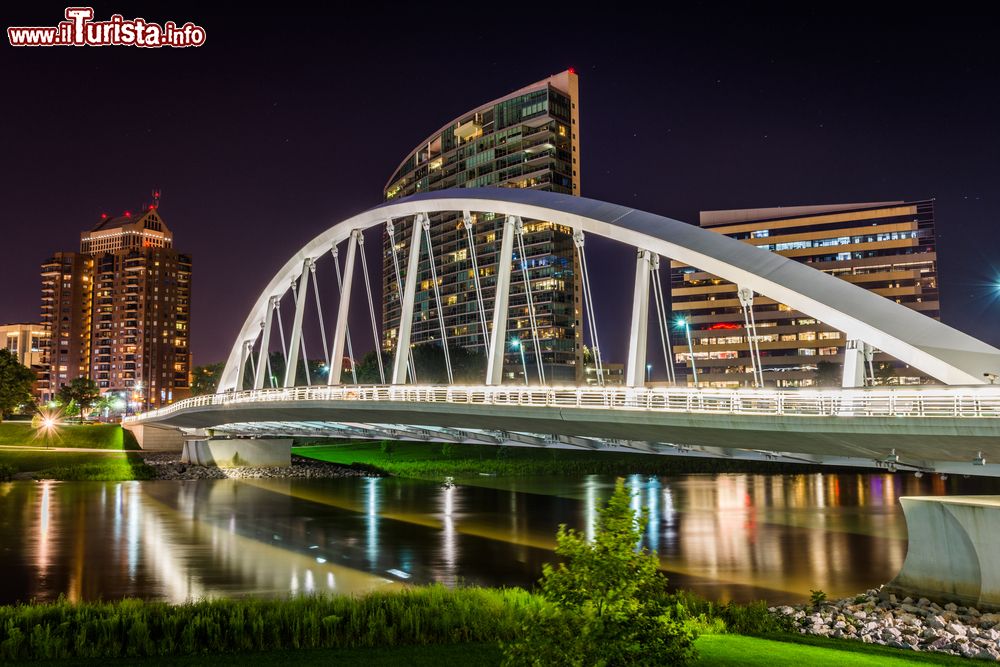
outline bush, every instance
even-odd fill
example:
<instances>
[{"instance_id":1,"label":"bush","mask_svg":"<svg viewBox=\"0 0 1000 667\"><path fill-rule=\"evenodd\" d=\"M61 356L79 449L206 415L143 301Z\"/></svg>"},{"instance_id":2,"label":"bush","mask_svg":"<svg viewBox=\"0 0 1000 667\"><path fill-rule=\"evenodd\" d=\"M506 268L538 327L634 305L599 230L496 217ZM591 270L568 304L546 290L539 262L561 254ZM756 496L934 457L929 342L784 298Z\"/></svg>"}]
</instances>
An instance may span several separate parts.
<instances>
[{"instance_id":1,"label":"bush","mask_svg":"<svg viewBox=\"0 0 1000 667\"><path fill-rule=\"evenodd\" d=\"M814 590L810 589L810 601L813 606L818 608L824 604L827 600L827 595L824 591L820 590Z\"/></svg>"},{"instance_id":2,"label":"bush","mask_svg":"<svg viewBox=\"0 0 1000 667\"><path fill-rule=\"evenodd\" d=\"M16 471L14 467L8 464L0 463L0 482L4 482L11 481Z\"/></svg>"},{"instance_id":3,"label":"bush","mask_svg":"<svg viewBox=\"0 0 1000 667\"><path fill-rule=\"evenodd\" d=\"M382 440L380 444L380 449L383 454L388 457L395 451L395 445L394 441L390 440Z\"/></svg>"},{"instance_id":4,"label":"bush","mask_svg":"<svg viewBox=\"0 0 1000 667\"><path fill-rule=\"evenodd\" d=\"M540 582L540 593L550 605L542 608L525 624L519 639L504 646L505 665L649 665L682 664L694 657L694 635L688 625L674 615L674 600L666 592L667 579L658 571L658 557L646 549L637 547L648 518L644 510L637 518L630 507L631 499L620 477L606 507L599 510L594 540L590 542L581 534L562 525L558 530L556 554L565 560L557 566L545 564Z\"/></svg>"},{"instance_id":5,"label":"bush","mask_svg":"<svg viewBox=\"0 0 1000 667\"><path fill-rule=\"evenodd\" d=\"M775 615L768 611L767 602L757 601L744 604L712 602L688 591L678 591L671 597L674 607L675 617L709 628L721 621L724 632L752 636L770 635L789 631L792 626L789 617Z\"/></svg>"},{"instance_id":6,"label":"bush","mask_svg":"<svg viewBox=\"0 0 1000 667\"><path fill-rule=\"evenodd\" d=\"M450 457L454 455L456 451L456 447L454 443L446 442L442 444L441 450L441 454L446 457Z\"/></svg>"},{"instance_id":7,"label":"bush","mask_svg":"<svg viewBox=\"0 0 1000 667\"><path fill-rule=\"evenodd\" d=\"M0 606L0 664L42 659L87 658L136 658L234 652L320 648L359 648L416 645L495 642L513 639L526 615L536 615L545 603L521 589L495 590L474 588L453 590L432 586L361 596L317 596L277 600L251 599L203 601L179 605L130 599L113 602L71 603L63 599L56 603Z\"/></svg>"}]
</instances>

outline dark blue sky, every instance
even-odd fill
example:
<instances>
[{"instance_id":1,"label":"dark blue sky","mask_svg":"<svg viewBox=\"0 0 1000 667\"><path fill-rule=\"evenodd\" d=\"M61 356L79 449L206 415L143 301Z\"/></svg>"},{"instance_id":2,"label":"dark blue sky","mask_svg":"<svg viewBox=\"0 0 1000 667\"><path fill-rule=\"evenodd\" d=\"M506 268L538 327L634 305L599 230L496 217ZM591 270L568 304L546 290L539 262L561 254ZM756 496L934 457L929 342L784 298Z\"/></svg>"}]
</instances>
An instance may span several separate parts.
<instances>
[{"instance_id":1,"label":"dark blue sky","mask_svg":"<svg viewBox=\"0 0 1000 667\"><path fill-rule=\"evenodd\" d=\"M1000 59L989 19L885 13L737 15L706 4L700 13L649 16L627 7L618 15L581 12L569 5L505 4L499 16L476 16L472 5L423 4L405 12L372 6L371 13L316 15L308 5L276 5L276 14L243 14L220 6L121 2L94 6L99 19L116 12L153 21L193 21L207 29L206 46L188 50L105 48L0 49L4 91L0 112L0 231L0 321L36 320L39 312L39 263L52 251L77 249L78 234L102 213L138 208L155 185L163 190L162 215L174 231L177 247L194 255L193 347L196 364L222 360L259 290L298 247L337 220L379 202L382 185L414 144L464 110L573 65L581 76L582 194L694 222L700 209L936 198L944 321L998 346L1000 302L991 286L1000 269L997 217L1000 155ZM605 241L589 245L606 359L624 356L627 314L633 253ZM4 25L53 25L61 19L64 4L40 2L5 10Z\"/></svg>"}]
</instances>

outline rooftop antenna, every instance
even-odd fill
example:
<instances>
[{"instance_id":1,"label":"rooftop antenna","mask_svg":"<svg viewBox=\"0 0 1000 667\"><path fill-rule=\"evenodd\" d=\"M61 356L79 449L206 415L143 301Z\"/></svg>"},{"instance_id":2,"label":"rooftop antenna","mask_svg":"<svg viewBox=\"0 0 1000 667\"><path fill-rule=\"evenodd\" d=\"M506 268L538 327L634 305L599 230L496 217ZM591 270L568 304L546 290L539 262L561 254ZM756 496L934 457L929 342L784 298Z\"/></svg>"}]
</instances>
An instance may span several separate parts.
<instances>
[{"instance_id":1,"label":"rooftop antenna","mask_svg":"<svg viewBox=\"0 0 1000 667\"><path fill-rule=\"evenodd\" d=\"M153 202L152 207L158 209L161 196L161 192L159 188L155 188L152 192Z\"/></svg>"}]
</instances>

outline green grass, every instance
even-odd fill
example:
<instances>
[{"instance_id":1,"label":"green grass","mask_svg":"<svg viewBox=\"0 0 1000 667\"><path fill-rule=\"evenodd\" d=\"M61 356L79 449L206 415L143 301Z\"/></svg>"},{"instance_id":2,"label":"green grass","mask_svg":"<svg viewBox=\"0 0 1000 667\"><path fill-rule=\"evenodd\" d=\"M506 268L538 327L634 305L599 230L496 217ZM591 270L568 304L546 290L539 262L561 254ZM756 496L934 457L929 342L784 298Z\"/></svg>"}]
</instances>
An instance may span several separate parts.
<instances>
[{"instance_id":1,"label":"green grass","mask_svg":"<svg viewBox=\"0 0 1000 667\"><path fill-rule=\"evenodd\" d=\"M146 465L137 454L129 452L111 451L107 453L91 452L68 452L25 450L0 450L0 466L11 469L15 473L31 473L33 477L40 479L53 479L69 481L124 481L136 479L152 479L154 475L153 469Z\"/></svg>"},{"instance_id":2,"label":"green grass","mask_svg":"<svg viewBox=\"0 0 1000 667\"><path fill-rule=\"evenodd\" d=\"M471 588L448 590L441 585L370 594L363 597L333 596L300 597L280 600L247 599L202 601L181 605L131 600L108 602L33 604L0 607L0 663L39 659L84 658L136 658L312 648L343 649L416 645L481 643L511 640L526 619L547 603L540 598L520 589L503 590Z\"/></svg>"},{"instance_id":3,"label":"green grass","mask_svg":"<svg viewBox=\"0 0 1000 667\"><path fill-rule=\"evenodd\" d=\"M771 667L783 665L818 667L891 667L907 665L935 664L942 665L970 665L970 660L941 654L920 653L864 644L856 641L842 640L826 640L822 642L810 643L733 635L704 635L697 640L695 644L699 654L696 665L755 667Z\"/></svg>"},{"instance_id":4,"label":"green grass","mask_svg":"<svg viewBox=\"0 0 1000 667\"><path fill-rule=\"evenodd\" d=\"M826 640L827 645L819 646L793 642L722 634L701 636L695 643L699 655L693 664L697 666L751 666L774 667L783 665L800 666L893 666L934 664L941 665L970 665L970 660L940 654L905 652L895 649L844 641ZM305 649L248 653L213 654L177 657L156 657L143 659L143 664L155 667L163 665L191 666L208 665L256 666L292 664L308 667L322 667L328 665L363 665L375 667L439 667L447 665L475 665L485 667L500 666L503 653L496 643L467 643L461 644L422 645L344 649ZM67 667L83 667L100 664L115 665L135 664L131 659L67 659L42 661L34 664Z\"/></svg>"},{"instance_id":5,"label":"green grass","mask_svg":"<svg viewBox=\"0 0 1000 667\"><path fill-rule=\"evenodd\" d=\"M501 665L502 655L498 644L452 644L354 649L306 649L252 653L218 654L165 658L146 658L141 662L145 666L157 667L162 665L181 666L211 665L252 666L291 665L310 667L325 667L331 665L342 665L374 667L441 667L445 665L496 666ZM32 663L40 665L58 665L62 667L85 667L95 665L133 665L134 661L122 659L70 659Z\"/></svg>"},{"instance_id":6,"label":"green grass","mask_svg":"<svg viewBox=\"0 0 1000 667\"><path fill-rule=\"evenodd\" d=\"M78 424L62 423L51 433L35 428L28 422L2 422L0 426L0 446L51 447L107 449L111 450L138 449L138 445L130 432L126 431L116 424Z\"/></svg>"},{"instance_id":7,"label":"green grass","mask_svg":"<svg viewBox=\"0 0 1000 667\"><path fill-rule=\"evenodd\" d=\"M799 465L611 452L594 452L558 449L457 444L452 445L450 454L442 453L442 443L414 442L394 442L392 454L383 454L379 442L331 442L301 441L292 449L295 454L320 460L348 465L359 464L373 467L395 476L429 479L439 479L444 476L463 478L477 477L482 473L500 476L556 475L565 476L592 474L622 475L627 474L678 474L704 472L730 472L809 473L808 467Z\"/></svg>"}]
</instances>

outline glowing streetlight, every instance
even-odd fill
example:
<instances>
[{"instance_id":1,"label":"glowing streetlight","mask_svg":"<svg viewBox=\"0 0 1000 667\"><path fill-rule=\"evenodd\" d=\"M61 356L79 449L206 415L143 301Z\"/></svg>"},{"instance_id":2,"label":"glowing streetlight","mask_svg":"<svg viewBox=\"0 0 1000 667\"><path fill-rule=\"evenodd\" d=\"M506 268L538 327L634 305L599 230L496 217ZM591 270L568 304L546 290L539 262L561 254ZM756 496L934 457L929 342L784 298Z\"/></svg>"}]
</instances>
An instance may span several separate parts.
<instances>
[{"instance_id":1,"label":"glowing streetlight","mask_svg":"<svg viewBox=\"0 0 1000 667\"><path fill-rule=\"evenodd\" d=\"M689 323L688 319L683 317L678 317L675 321L677 328L683 327L688 345L694 384L696 388L699 386L698 378Z\"/></svg>"},{"instance_id":2,"label":"glowing streetlight","mask_svg":"<svg viewBox=\"0 0 1000 667\"><path fill-rule=\"evenodd\" d=\"M650 362L646 364L647 378L647 382L650 382L651 378L651 374L653 366Z\"/></svg>"},{"instance_id":3,"label":"glowing streetlight","mask_svg":"<svg viewBox=\"0 0 1000 667\"><path fill-rule=\"evenodd\" d=\"M525 385L528 385L528 375L524 351L524 346L519 338L511 339L510 345L512 348L519 351L523 369Z\"/></svg>"}]
</instances>

